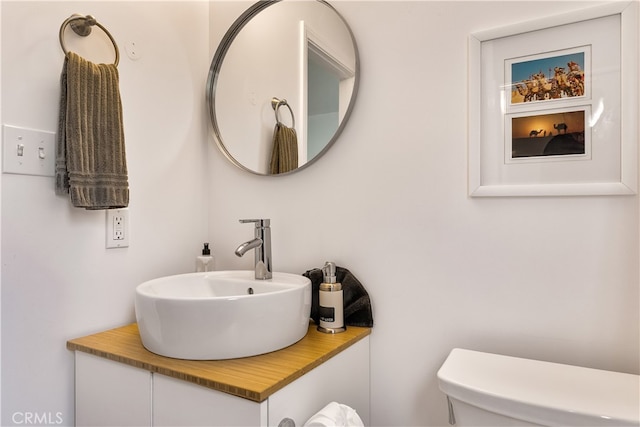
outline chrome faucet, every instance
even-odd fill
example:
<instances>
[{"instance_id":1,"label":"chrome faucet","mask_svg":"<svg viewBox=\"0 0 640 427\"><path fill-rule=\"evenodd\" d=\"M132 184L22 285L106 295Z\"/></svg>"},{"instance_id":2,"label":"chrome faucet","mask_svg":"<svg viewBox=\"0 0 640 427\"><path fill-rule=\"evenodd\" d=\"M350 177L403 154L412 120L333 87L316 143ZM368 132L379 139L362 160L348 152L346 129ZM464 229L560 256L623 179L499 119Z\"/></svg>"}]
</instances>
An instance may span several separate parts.
<instances>
[{"instance_id":1,"label":"chrome faucet","mask_svg":"<svg viewBox=\"0 0 640 427\"><path fill-rule=\"evenodd\" d=\"M255 238L242 244L234 251L238 257L242 257L248 250L255 249L255 279L259 280L272 279L271 248L271 238L270 219L241 219L239 223L255 223Z\"/></svg>"}]
</instances>

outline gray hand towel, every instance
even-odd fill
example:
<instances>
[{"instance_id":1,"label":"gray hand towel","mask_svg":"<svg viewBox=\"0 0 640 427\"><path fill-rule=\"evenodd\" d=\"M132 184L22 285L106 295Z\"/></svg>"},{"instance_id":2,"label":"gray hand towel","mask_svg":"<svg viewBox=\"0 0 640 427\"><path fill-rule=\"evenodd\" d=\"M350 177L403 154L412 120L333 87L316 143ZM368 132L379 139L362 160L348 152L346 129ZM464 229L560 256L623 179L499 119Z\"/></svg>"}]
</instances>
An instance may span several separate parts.
<instances>
[{"instance_id":1,"label":"gray hand towel","mask_svg":"<svg viewBox=\"0 0 640 427\"><path fill-rule=\"evenodd\" d=\"M59 124L56 152L56 194L69 194L73 206L89 209L106 209L128 207L129 192L122 117L122 108L119 90L119 75L116 66L112 64L94 64L72 52L68 52L64 62L61 78L61 90Z\"/></svg>"}]
</instances>

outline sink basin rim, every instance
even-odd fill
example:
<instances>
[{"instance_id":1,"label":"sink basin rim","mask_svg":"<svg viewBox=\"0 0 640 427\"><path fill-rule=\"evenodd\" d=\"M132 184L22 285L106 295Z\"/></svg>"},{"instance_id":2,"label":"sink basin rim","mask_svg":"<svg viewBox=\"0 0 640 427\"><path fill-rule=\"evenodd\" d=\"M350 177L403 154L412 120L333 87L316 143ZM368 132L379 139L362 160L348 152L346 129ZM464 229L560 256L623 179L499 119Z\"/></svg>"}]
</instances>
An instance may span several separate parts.
<instances>
[{"instance_id":1,"label":"sink basin rim","mask_svg":"<svg viewBox=\"0 0 640 427\"><path fill-rule=\"evenodd\" d=\"M244 298L258 298L288 291L294 288L309 286L309 280L303 276L293 276L289 273L273 273L273 278L262 280L255 279L253 271L245 270L222 271L187 273L160 277L146 281L136 287L136 294L148 298L163 300L193 301L198 300L220 300ZM187 287L193 287L201 285L210 278L217 282L211 286L223 286L218 281L235 286L251 285L253 289L258 291L251 294L246 293L246 287L243 292L238 292L231 295L179 295L175 293L175 280L183 280L178 290L188 291ZM293 277L301 279L299 284L294 281Z\"/></svg>"}]
</instances>

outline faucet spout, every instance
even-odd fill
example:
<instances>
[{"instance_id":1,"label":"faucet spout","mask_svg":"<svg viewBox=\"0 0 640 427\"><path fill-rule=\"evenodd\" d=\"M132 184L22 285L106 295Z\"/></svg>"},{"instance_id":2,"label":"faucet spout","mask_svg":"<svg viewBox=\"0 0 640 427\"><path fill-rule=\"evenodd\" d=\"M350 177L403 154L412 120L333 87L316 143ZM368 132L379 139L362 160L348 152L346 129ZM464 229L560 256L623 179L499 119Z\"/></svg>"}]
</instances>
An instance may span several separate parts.
<instances>
[{"instance_id":1,"label":"faucet spout","mask_svg":"<svg viewBox=\"0 0 640 427\"><path fill-rule=\"evenodd\" d=\"M249 241L243 243L235 250L235 254L239 257L242 257L247 251L260 247L263 243L262 239L258 238L256 238Z\"/></svg>"},{"instance_id":2,"label":"faucet spout","mask_svg":"<svg viewBox=\"0 0 640 427\"><path fill-rule=\"evenodd\" d=\"M240 220L241 223L255 223L255 228L254 239L248 241L243 243L234 251L238 257L242 257L248 250L255 249L255 279L260 280L272 279L271 248L271 240L270 219L257 219L255 220Z\"/></svg>"}]
</instances>

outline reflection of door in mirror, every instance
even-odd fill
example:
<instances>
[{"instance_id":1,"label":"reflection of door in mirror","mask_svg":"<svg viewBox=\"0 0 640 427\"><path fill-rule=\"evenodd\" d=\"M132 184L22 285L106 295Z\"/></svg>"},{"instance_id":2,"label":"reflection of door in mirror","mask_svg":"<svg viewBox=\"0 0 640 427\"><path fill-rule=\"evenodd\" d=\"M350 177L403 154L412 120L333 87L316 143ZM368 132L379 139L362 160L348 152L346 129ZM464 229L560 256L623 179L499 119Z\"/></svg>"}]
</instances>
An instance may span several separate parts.
<instances>
[{"instance_id":1,"label":"reflection of door in mirror","mask_svg":"<svg viewBox=\"0 0 640 427\"><path fill-rule=\"evenodd\" d=\"M301 56L305 62L302 67L304 105L306 106L305 121L300 130L299 157L302 164L308 159L312 159L324 149L335 134L346 112L351 98L356 72L340 60L340 51L332 47L326 40L322 40L303 20L301 26L303 52Z\"/></svg>"}]
</instances>

